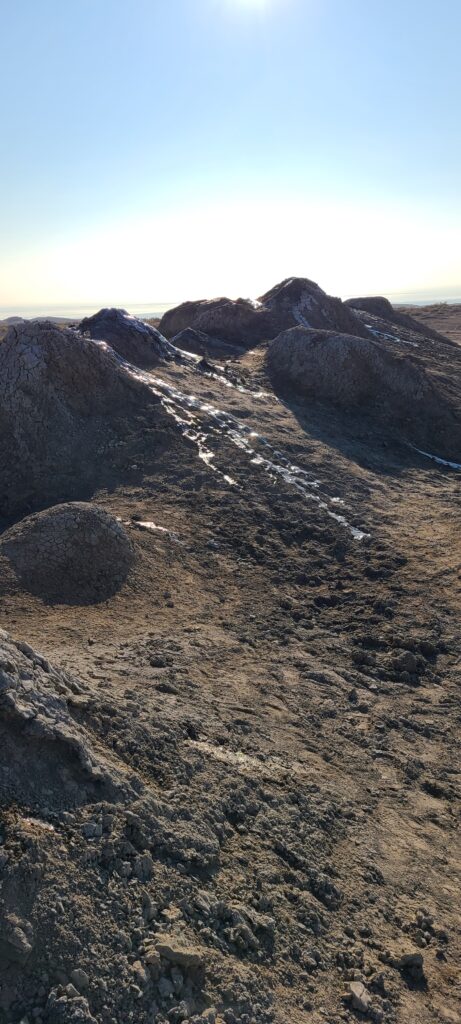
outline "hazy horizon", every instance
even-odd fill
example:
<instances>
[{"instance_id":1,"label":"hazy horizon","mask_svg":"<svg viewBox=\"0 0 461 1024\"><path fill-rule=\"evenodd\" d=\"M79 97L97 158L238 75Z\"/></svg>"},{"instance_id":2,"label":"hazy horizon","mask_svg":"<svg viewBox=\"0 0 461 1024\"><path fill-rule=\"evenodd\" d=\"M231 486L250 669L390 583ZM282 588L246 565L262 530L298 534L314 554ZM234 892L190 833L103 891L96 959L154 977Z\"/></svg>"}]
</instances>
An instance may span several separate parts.
<instances>
[{"instance_id":1,"label":"hazy horizon","mask_svg":"<svg viewBox=\"0 0 461 1024\"><path fill-rule=\"evenodd\" d=\"M52 303L13 305L0 306L0 321L15 316L31 319L48 315L68 319L81 319L85 316L91 315L102 308L109 307L125 308L132 314L144 319L155 318L184 301L184 297L174 301L132 304L121 301L86 303ZM394 305L403 304L409 304L421 306L439 303L454 304L461 304L461 285L456 292L446 294L429 290L423 298L421 292L387 294L386 296ZM338 296L344 300L354 297L359 297L357 292L356 295L346 294ZM204 298L213 298L217 296L188 296L189 299ZM255 296L239 296L249 298L255 298ZM238 296L228 296L236 299Z\"/></svg>"},{"instance_id":2,"label":"hazy horizon","mask_svg":"<svg viewBox=\"0 0 461 1024\"><path fill-rule=\"evenodd\" d=\"M153 292L169 304L200 296L258 294L287 275L310 276L332 295L460 294L461 180L461 135L456 130L461 89L461 67L458 57L461 9L453 0L444 2L437 18L430 0L391 1L377 9L361 0L253 0L134 0L129 8L120 0L82 0L78 5L28 0L18 5L4 5L0 18L4 44L0 69L0 94L3 98L0 209L0 307L72 305L96 307L121 295L123 304L138 309Z\"/></svg>"}]
</instances>

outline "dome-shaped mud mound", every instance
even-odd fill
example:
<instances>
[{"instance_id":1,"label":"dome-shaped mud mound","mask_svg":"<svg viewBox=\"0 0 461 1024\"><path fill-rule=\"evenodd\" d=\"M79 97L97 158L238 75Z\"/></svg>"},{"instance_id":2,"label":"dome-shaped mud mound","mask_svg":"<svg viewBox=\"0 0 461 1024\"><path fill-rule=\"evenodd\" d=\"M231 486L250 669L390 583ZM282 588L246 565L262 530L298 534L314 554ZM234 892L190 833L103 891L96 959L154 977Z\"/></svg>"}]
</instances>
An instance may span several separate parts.
<instances>
[{"instance_id":1,"label":"dome-shaped mud mound","mask_svg":"<svg viewBox=\"0 0 461 1024\"><path fill-rule=\"evenodd\" d=\"M26 518L4 533L0 540L0 553L8 558L24 588L48 602L72 604L87 604L99 602L111 596L120 588L134 562L134 549L123 527L115 518L96 506L84 503L69 503L56 506Z\"/></svg>"},{"instance_id":2,"label":"dome-shaped mud mound","mask_svg":"<svg viewBox=\"0 0 461 1024\"><path fill-rule=\"evenodd\" d=\"M424 369L409 356L391 352L373 340L333 332L309 330L299 327L280 334L269 346L267 360L269 372L276 388L280 385L341 407L356 416L366 413L391 432L412 444L436 446L440 454L453 457L458 451L461 437L459 421Z\"/></svg>"},{"instance_id":3,"label":"dome-shaped mud mound","mask_svg":"<svg viewBox=\"0 0 461 1024\"><path fill-rule=\"evenodd\" d=\"M106 341L122 358L135 365L142 368L147 368L155 366L165 358L171 358L174 351L172 346L166 340L159 331L149 324L131 315L125 309L111 308L104 308L91 317L83 319L77 329L83 334L87 334L93 339Z\"/></svg>"},{"instance_id":4,"label":"dome-shaped mud mound","mask_svg":"<svg viewBox=\"0 0 461 1024\"><path fill-rule=\"evenodd\" d=\"M10 517L43 505L82 495L100 481L108 460L107 454L126 431L126 423L140 408L143 401L151 405L157 401L144 385L130 377L111 350L69 329L60 329L50 322L27 322L10 328L0 348L0 516Z\"/></svg>"},{"instance_id":5,"label":"dome-shaped mud mound","mask_svg":"<svg viewBox=\"0 0 461 1024\"><path fill-rule=\"evenodd\" d=\"M340 299L329 296L314 282L301 278L289 278L266 293L255 302L245 299L232 300L225 298L187 302L165 313L160 323L160 330L170 338L189 328L245 349L262 341L274 338L282 331L298 325L314 328L332 329L368 337L368 332L352 309L348 308Z\"/></svg>"}]
</instances>

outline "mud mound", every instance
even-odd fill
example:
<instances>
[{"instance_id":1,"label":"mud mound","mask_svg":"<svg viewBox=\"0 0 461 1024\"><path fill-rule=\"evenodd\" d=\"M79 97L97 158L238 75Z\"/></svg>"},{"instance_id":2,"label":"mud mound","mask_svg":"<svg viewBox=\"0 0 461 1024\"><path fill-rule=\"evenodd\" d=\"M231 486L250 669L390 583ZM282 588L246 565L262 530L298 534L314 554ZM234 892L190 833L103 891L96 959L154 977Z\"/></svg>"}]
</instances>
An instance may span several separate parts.
<instances>
[{"instance_id":1,"label":"mud mound","mask_svg":"<svg viewBox=\"0 0 461 1024\"><path fill-rule=\"evenodd\" d=\"M93 339L106 341L116 352L129 362L141 368L147 368L155 366L163 360L172 356L172 348L160 332L150 325L131 315L125 309L113 308L103 308L93 316L82 320L78 328L80 333L88 335Z\"/></svg>"},{"instance_id":2,"label":"mud mound","mask_svg":"<svg viewBox=\"0 0 461 1024\"><path fill-rule=\"evenodd\" d=\"M165 313L160 323L160 329L167 337L171 337L189 328L217 338L227 343L247 349L260 342L274 338L282 331L298 325L338 330L368 337L368 331L350 309L343 304L340 299L329 296L314 282L300 278L288 278L266 293L256 302L246 299L231 300L226 298L185 303Z\"/></svg>"},{"instance_id":3,"label":"mud mound","mask_svg":"<svg viewBox=\"0 0 461 1024\"><path fill-rule=\"evenodd\" d=\"M121 775L100 760L88 735L73 719L71 709L85 703L84 688L64 672L54 669L49 662L25 643L13 641L7 633L0 630L0 807L9 807L13 803L24 805L37 812L44 808L75 806L95 799L116 798L129 790Z\"/></svg>"},{"instance_id":4,"label":"mud mound","mask_svg":"<svg viewBox=\"0 0 461 1024\"><path fill-rule=\"evenodd\" d=\"M430 378L411 356L395 355L376 341L333 332L308 330L300 327L283 333L271 343L268 353L268 367L274 382L293 386L295 390L332 403L356 415L370 414L393 432L402 432L405 440L415 444L436 444L441 452L451 454L458 450L461 436L459 423Z\"/></svg>"},{"instance_id":5,"label":"mud mound","mask_svg":"<svg viewBox=\"0 0 461 1024\"><path fill-rule=\"evenodd\" d=\"M108 455L124 434L126 419L148 403L150 407L156 400L143 385L131 378L108 347L83 337L74 330L59 328L49 322L29 322L10 328L0 350L0 515L7 517L68 498L80 496L100 478L101 467L107 465Z\"/></svg>"},{"instance_id":6,"label":"mud mound","mask_svg":"<svg viewBox=\"0 0 461 1024\"><path fill-rule=\"evenodd\" d=\"M395 309L387 298L380 296L352 298L343 303L360 314L368 314L368 321L363 315L359 317L361 323L372 331L376 329L386 330L386 326L390 325L400 327L405 333L410 332L410 340L417 340L419 334L427 338L438 341L446 341L445 337L427 325L419 323L416 319L399 309ZM412 339L413 334L417 335L416 339Z\"/></svg>"},{"instance_id":7,"label":"mud mound","mask_svg":"<svg viewBox=\"0 0 461 1024\"><path fill-rule=\"evenodd\" d=\"M134 560L134 549L124 529L115 518L96 506L84 503L70 503L57 506L26 518L6 532L0 540L0 552L9 559L22 583L27 590L48 601L70 604L90 604L105 600L117 591L126 578Z\"/></svg>"},{"instance_id":8,"label":"mud mound","mask_svg":"<svg viewBox=\"0 0 461 1024\"><path fill-rule=\"evenodd\" d=\"M165 313L159 325L161 331L170 338L189 328L210 336L228 344L248 348L271 336L271 318L265 309L259 308L252 302L246 299L231 300L227 297L213 300L199 300L195 302L187 302Z\"/></svg>"},{"instance_id":9,"label":"mud mound","mask_svg":"<svg viewBox=\"0 0 461 1024\"><path fill-rule=\"evenodd\" d=\"M272 313L280 331L296 326L333 330L365 337L369 336L366 329L350 309L338 298L330 296L311 280L302 278L288 278L260 297L259 302Z\"/></svg>"}]
</instances>

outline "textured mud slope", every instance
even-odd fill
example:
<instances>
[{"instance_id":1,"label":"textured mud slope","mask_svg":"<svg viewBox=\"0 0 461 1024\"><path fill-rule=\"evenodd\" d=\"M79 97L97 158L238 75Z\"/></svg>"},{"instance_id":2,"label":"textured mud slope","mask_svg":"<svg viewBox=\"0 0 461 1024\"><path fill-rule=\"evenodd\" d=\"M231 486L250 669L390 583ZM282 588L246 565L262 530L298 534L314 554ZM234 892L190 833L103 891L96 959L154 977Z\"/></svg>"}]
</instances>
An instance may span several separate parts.
<instances>
[{"instance_id":1,"label":"textured mud slope","mask_svg":"<svg viewBox=\"0 0 461 1024\"><path fill-rule=\"evenodd\" d=\"M404 441L438 451L441 456L458 458L461 451L461 425L460 408L450 402L444 394L437 377L427 373L411 354L404 355L396 349L391 351L380 343L379 339L363 339L343 334L309 330L299 327L282 334L270 344L267 357L268 368L275 387L285 384L297 391L344 408L353 417L366 412L391 435Z\"/></svg>"},{"instance_id":2,"label":"textured mud slope","mask_svg":"<svg viewBox=\"0 0 461 1024\"><path fill-rule=\"evenodd\" d=\"M220 340L247 349L262 341L275 337L280 331L299 325L344 331L368 337L368 332L350 309L338 299L327 295L318 285L308 279L290 278L276 286L260 298L256 303L241 298L235 301L225 298L185 303L165 313L160 323L160 330L169 338L188 328L207 334Z\"/></svg>"},{"instance_id":3,"label":"textured mud slope","mask_svg":"<svg viewBox=\"0 0 461 1024\"><path fill-rule=\"evenodd\" d=\"M10 516L67 498L81 496L104 473L118 443L126 434L126 420L156 405L156 400L149 391L125 372L110 349L83 337L73 330L59 328L47 322L31 322L10 328L0 348L0 516ZM165 423L165 417L158 407L159 421Z\"/></svg>"},{"instance_id":4,"label":"textured mud slope","mask_svg":"<svg viewBox=\"0 0 461 1024\"><path fill-rule=\"evenodd\" d=\"M23 519L0 537L0 556L6 557L14 568L24 588L47 601L76 604L91 603L107 599L117 591L126 578L134 560L133 545L119 522L103 510L89 504L76 502L51 507L45 511Z\"/></svg>"}]
</instances>

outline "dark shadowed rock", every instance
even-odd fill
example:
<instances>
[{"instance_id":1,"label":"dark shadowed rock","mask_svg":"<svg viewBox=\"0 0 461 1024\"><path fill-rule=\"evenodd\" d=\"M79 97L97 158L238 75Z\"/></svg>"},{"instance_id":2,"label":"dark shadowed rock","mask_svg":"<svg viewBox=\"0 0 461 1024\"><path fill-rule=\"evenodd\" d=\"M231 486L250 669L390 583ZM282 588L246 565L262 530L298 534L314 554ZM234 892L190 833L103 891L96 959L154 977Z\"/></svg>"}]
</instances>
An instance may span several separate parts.
<instances>
[{"instance_id":1,"label":"dark shadowed rock","mask_svg":"<svg viewBox=\"0 0 461 1024\"><path fill-rule=\"evenodd\" d=\"M157 329L141 320L131 315L125 309L111 308L104 308L91 317L84 318L79 325L78 330L96 340L106 341L122 358L135 365L144 368L153 367L166 358L170 358L173 354L171 347L167 341Z\"/></svg>"},{"instance_id":2,"label":"dark shadowed rock","mask_svg":"<svg viewBox=\"0 0 461 1024\"><path fill-rule=\"evenodd\" d=\"M427 373L412 357L392 352L374 340L328 331L317 331L299 327L282 333L270 344L267 358L268 368L275 386L288 386L301 393L329 402L355 415L365 413L407 441L416 444L436 445L441 452L457 450L461 435L459 422Z\"/></svg>"},{"instance_id":3,"label":"dark shadowed rock","mask_svg":"<svg viewBox=\"0 0 461 1024\"><path fill-rule=\"evenodd\" d=\"M28 322L10 328L0 348L0 515L9 516L84 493L82 488L93 484L99 468L107 464L107 453L119 439L124 418L133 414L144 403L157 401L144 386L132 378L120 364L112 351L71 329L61 329L49 322Z\"/></svg>"},{"instance_id":4,"label":"dark shadowed rock","mask_svg":"<svg viewBox=\"0 0 461 1024\"><path fill-rule=\"evenodd\" d=\"M345 306L340 299L330 297L311 280L299 278L289 278L266 293L255 302L247 299L232 300L225 298L187 302L165 313L160 323L160 330L170 338L189 328L245 349L277 336L281 331L297 325L333 329L368 337L368 332L352 310Z\"/></svg>"},{"instance_id":5,"label":"dark shadowed rock","mask_svg":"<svg viewBox=\"0 0 461 1024\"><path fill-rule=\"evenodd\" d=\"M73 604L87 604L105 600L116 592L124 581L134 561L134 549L123 527L115 518L96 506L85 503L68 503L53 507L24 519L4 533L0 539L0 554L7 557L25 589L50 602Z\"/></svg>"}]
</instances>

